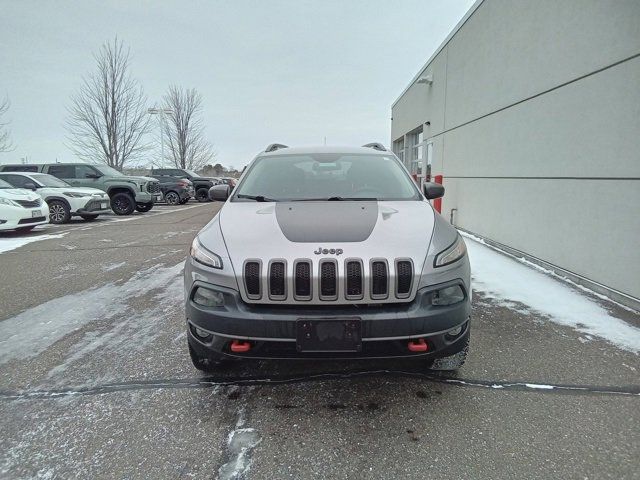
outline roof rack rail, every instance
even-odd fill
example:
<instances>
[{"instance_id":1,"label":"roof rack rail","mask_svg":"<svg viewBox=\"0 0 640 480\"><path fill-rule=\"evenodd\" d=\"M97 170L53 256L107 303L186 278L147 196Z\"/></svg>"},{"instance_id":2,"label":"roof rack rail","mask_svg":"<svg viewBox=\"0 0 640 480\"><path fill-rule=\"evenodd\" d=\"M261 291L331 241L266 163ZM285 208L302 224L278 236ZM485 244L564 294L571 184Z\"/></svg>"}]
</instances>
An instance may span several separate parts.
<instances>
[{"instance_id":1,"label":"roof rack rail","mask_svg":"<svg viewBox=\"0 0 640 480\"><path fill-rule=\"evenodd\" d=\"M272 152L280 149L287 148L289 147L286 145L281 144L277 143L273 143L273 144L268 145L265 150L266 153Z\"/></svg>"},{"instance_id":2,"label":"roof rack rail","mask_svg":"<svg viewBox=\"0 0 640 480\"><path fill-rule=\"evenodd\" d=\"M377 142L372 142L374 143L370 143L363 145L363 147L368 148L372 148L376 150L383 151L387 151L387 150L382 144Z\"/></svg>"}]
</instances>

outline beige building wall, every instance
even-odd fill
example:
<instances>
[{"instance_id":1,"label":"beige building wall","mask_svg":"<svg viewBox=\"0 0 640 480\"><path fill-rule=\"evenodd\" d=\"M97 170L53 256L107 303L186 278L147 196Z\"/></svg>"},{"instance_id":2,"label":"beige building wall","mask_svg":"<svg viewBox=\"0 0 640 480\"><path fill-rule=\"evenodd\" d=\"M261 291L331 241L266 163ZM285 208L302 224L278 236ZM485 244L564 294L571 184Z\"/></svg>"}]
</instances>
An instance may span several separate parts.
<instances>
[{"instance_id":1,"label":"beige building wall","mask_svg":"<svg viewBox=\"0 0 640 480\"><path fill-rule=\"evenodd\" d=\"M640 297L640 74L640 2L636 0L525 1L485 0L477 4L392 107L392 142L421 127L426 141L434 142L432 172L444 175L443 215L458 226L528 254L614 291L611 295L634 304ZM417 83L418 79L431 75L434 83Z\"/></svg>"}]
</instances>

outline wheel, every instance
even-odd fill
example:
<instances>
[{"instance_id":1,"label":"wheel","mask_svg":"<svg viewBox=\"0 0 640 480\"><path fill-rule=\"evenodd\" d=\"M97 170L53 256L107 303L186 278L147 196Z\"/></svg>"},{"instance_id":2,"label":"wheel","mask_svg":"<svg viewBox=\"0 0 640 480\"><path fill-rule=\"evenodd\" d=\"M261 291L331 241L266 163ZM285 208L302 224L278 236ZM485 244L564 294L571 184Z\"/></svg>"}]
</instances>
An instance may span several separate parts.
<instances>
[{"instance_id":1,"label":"wheel","mask_svg":"<svg viewBox=\"0 0 640 480\"><path fill-rule=\"evenodd\" d=\"M180 197L177 193L173 191L170 191L165 194L165 200L167 204L172 205L176 205L180 203L181 203Z\"/></svg>"},{"instance_id":2,"label":"wheel","mask_svg":"<svg viewBox=\"0 0 640 480\"><path fill-rule=\"evenodd\" d=\"M150 211L153 207L153 203L149 203L145 204L137 204L135 208L138 212L144 213Z\"/></svg>"},{"instance_id":3,"label":"wheel","mask_svg":"<svg viewBox=\"0 0 640 480\"><path fill-rule=\"evenodd\" d=\"M18 232L28 232L35 228L35 225L33 225L31 226L21 227L14 229Z\"/></svg>"},{"instance_id":4,"label":"wheel","mask_svg":"<svg viewBox=\"0 0 640 480\"><path fill-rule=\"evenodd\" d=\"M197 190L195 196L197 201L200 202L205 202L209 201L208 189L203 187Z\"/></svg>"},{"instance_id":5,"label":"wheel","mask_svg":"<svg viewBox=\"0 0 640 480\"><path fill-rule=\"evenodd\" d=\"M469 349L469 336L467 334L462 350L452 355L445 357L435 359L429 368L435 371L454 371L460 369L464 365Z\"/></svg>"},{"instance_id":6,"label":"wheel","mask_svg":"<svg viewBox=\"0 0 640 480\"><path fill-rule=\"evenodd\" d=\"M93 221L97 219L99 215L97 214L81 214L80 216L83 220L88 221Z\"/></svg>"},{"instance_id":7,"label":"wheel","mask_svg":"<svg viewBox=\"0 0 640 480\"><path fill-rule=\"evenodd\" d=\"M228 361L221 356L209 357L204 357L199 355L193 348L190 343L188 345L190 357L195 368L199 370L204 372L211 373L218 371L222 367L228 364Z\"/></svg>"},{"instance_id":8,"label":"wheel","mask_svg":"<svg viewBox=\"0 0 640 480\"><path fill-rule=\"evenodd\" d=\"M64 202L56 200L52 200L48 202L49 206L49 212L50 223L57 224L61 224L69 222L71 217L69 208Z\"/></svg>"},{"instance_id":9,"label":"wheel","mask_svg":"<svg viewBox=\"0 0 640 480\"><path fill-rule=\"evenodd\" d=\"M111 198L111 207L113 211L116 215L128 215L132 214L136 207L134 198L128 193L121 192L114 194Z\"/></svg>"}]
</instances>

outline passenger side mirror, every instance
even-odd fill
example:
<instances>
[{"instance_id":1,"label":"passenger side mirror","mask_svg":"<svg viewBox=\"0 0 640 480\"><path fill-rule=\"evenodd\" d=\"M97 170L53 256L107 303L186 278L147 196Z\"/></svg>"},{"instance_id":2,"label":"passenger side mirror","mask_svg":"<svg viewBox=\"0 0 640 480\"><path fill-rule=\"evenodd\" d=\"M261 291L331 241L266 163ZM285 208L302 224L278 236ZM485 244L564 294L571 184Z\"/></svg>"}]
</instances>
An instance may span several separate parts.
<instances>
[{"instance_id":1,"label":"passenger side mirror","mask_svg":"<svg viewBox=\"0 0 640 480\"><path fill-rule=\"evenodd\" d=\"M220 185L216 185L212 186L209 190L209 199L213 201L226 201L230 195L231 191L230 187L224 183Z\"/></svg>"},{"instance_id":2,"label":"passenger side mirror","mask_svg":"<svg viewBox=\"0 0 640 480\"><path fill-rule=\"evenodd\" d=\"M87 178L92 179L97 179L101 177L101 175L93 173L88 173L84 176Z\"/></svg>"},{"instance_id":3,"label":"passenger side mirror","mask_svg":"<svg viewBox=\"0 0 640 480\"><path fill-rule=\"evenodd\" d=\"M435 199L443 197L445 190L443 186L439 184L431 182L425 182L423 185L423 191L425 196L428 200Z\"/></svg>"},{"instance_id":4,"label":"passenger side mirror","mask_svg":"<svg viewBox=\"0 0 640 480\"><path fill-rule=\"evenodd\" d=\"M34 191L38 188L37 187L34 183L30 182L28 182L24 184L24 188Z\"/></svg>"}]
</instances>

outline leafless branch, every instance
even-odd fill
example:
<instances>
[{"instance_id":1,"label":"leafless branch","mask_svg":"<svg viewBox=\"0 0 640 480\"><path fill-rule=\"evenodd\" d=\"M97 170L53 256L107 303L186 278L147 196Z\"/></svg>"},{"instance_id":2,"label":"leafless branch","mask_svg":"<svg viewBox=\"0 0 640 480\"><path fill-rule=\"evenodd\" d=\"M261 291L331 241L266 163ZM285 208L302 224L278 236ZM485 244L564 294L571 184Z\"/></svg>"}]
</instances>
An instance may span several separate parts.
<instances>
[{"instance_id":1,"label":"leafless branch","mask_svg":"<svg viewBox=\"0 0 640 480\"><path fill-rule=\"evenodd\" d=\"M169 90L163 99L164 107L173 113L168 114L164 127L164 131L167 144L167 157L176 167L195 170L199 170L211 161L216 155L211 145L204 137L204 126L202 116L202 96L194 89L183 89L177 86L170 86Z\"/></svg>"},{"instance_id":2,"label":"leafless branch","mask_svg":"<svg viewBox=\"0 0 640 480\"><path fill-rule=\"evenodd\" d=\"M6 128L9 123L8 121L3 121L2 118L7 111L9 110L10 106L10 102L7 96L0 103L0 152L7 152L12 151L15 147L10 138L10 131Z\"/></svg>"},{"instance_id":3,"label":"leafless branch","mask_svg":"<svg viewBox=\"0 0 640 480\"><path fill-rule=\"evenodd\" d=\"M66 125L69 135L70 146L76 155L86 161L93 162L102 162L121 170L126 163L139 157L149 147L143 141L143 137L149 129L149 116L147 112L147 98L140 84L129 75L130 50L125 50L123 43L116 38L113 43L105 43L94 57L97 63L96 71L83 79L80 89L71 99L72 103Z\"/></svg>"}]
</instances>

